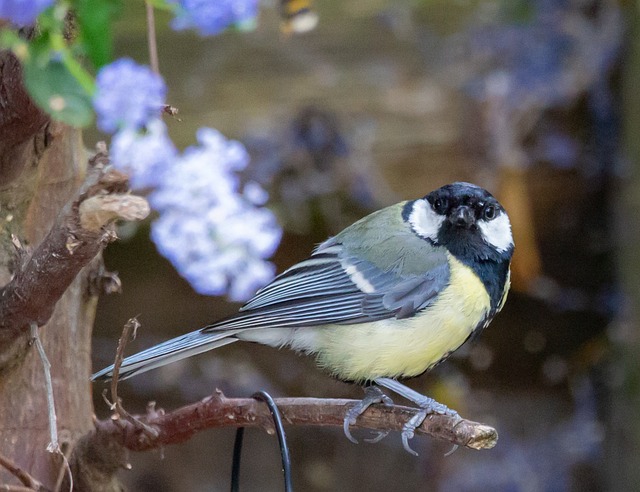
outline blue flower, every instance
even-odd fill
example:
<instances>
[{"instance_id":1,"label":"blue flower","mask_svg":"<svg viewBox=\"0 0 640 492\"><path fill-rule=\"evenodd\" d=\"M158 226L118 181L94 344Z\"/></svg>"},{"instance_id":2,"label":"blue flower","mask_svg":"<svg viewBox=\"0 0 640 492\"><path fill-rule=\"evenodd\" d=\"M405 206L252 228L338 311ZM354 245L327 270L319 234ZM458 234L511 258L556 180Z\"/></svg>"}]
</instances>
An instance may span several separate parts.
<instances>
[{"instance_id":1,"label":"blue flower","mask_svg":"<svg viewBox=\"0 0 640 492\"><path fill-rule=\"evenodd\" d=\"M0 0L0 18L8 20L17 25L21 26L33 24L40 13L53 4L54 0Z\"/></svg>"},{"instance_id":2,"label":"blue flower","mask_svg":"<svg viewBox=\"0 0 640 492\"><path fill-rule=\"evenodd\" d=\"M177 150L168 135L166 126L162 120L157 119L148 123L144 133L131 128L124 128L116 133L112 140L110 151L111 161L114 167L130 175L130 184L133 189L145 188L158 186L162 181L164 174L168 172L177 157Z\"/></svg>"},{"instance_id":3,"label":"blue flower","mask_svg":"<svg viewBox=\"0 0 640 492\"><path fill-rule=\"evenodd\" d=\"M229 141L215 129L202 128L197 131L197 139L201 145L189 147L175 164L167 180L149 197L151 205L157 210L162 211L170 209L188 209L190 213L201 214L215 206L228 204L239 198L239 176L236 172L244 169L249 161L249 156L243 145L235 141Z\"/></svg>"},{"instance_id":4,"label":"blue flower","mask_svg":"<svg viewBox=\"0 0 640 492\"><path fill-rule=\"evenodd\" d=\"M269 196L266 190L257 183L252 181L246 183L243 189L243 196L250 202L256 205L264 205L267 201Z\"/></svg>"},{"instance_id":5,"label":"blue flower","mask_svg":"<svg viewBox=\"0 0 640 492\"><path fill-rule=\"evenodd\" d=\"M275 271L275 266L271 263L255 259L239 264L240 270L236 271L231 279L228 295L230 299L238 301L244 301L250 298L260 288L267 284L274 277Z\"/></svg>"},{"instance_id":6,"label":"blue flower","mask_svg":"<svg viewBox=\"0 0 640 492\"><path fill-rule=\"evenodd\" d=\"M259 288L273 278L275 271L273 264L265 260L260 253L272 254L280 239L280 229L271 215L265 221L249 219L254 211L247 210L234 216L221 210L212 211L206 220L182 210L171 210L163 213L152 223L151 236L161 254L168 258L180 274L187 279L197 292L207 295L221 295L227 293L231 299L239 301L248 299ZM250 229L257 224L260 228L257 235L263 238L257 240L252 234L257 231ZM242 230L239 234L227 235L229 227Z\"/></svg>"},{"instance_id":7,"label":"blue flower","mask_svg":"<svg viewBox=\"0 0 640 492\"><path fill-rule=\"evenodd\" d=\"M160 212L159 218L152 223L151 235L159 251L171 261L181 275L186 278L198 293L213 295L227 293L232 300L245 300L274 276L275 267L265 259L272 255L280 242L281 230L274 215L269 209L258 206L266 201L268 195L257 183L251 182L242 185L238 172L246 167L250 157L240 142L230 141L215 130L204 127L196 133L200 145L188 148L175 162L169 172L163 174L161 182L149 197L151 205Z\"/></svg>"},{"instance_id":8,"label":"blue flower","mask_svg":"<svg viewBox=\"0 0 640 492\"><path fill-rule=\"evenodd\" d=\"M242 24L251 20L257 16L258 8L258 0L179 0L176 16L172 23L173 29L180 30L194 28L202 35L206 36L218 34L231 25Z\"/></svg>"},{"instance_id":9,"label":"blue flower","mask_svg":"<svg viewBox=\"0 0 640 492\"><path fill-rule=\"evenodd\" d=\"M161 76L153 72L150 68L136 64L132 59L122 58L102 68L97 75L97 90L93 100L98 119L98 127L103 131L112 133L121 128L127 128L138 130L142 128L151 120L158 116L165 102L166 86Z\"/></svg>"}]
</instances>

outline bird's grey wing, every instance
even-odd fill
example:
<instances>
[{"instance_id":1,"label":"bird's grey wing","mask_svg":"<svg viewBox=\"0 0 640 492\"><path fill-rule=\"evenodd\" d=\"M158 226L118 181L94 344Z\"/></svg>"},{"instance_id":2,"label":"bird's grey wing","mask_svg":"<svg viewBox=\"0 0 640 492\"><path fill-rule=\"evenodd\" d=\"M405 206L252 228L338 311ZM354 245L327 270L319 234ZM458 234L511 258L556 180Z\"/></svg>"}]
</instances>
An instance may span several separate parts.
<instances>
[{"instance_id":1,"label":"bird's grey wing","mask_svg":"<svg viewBox=\"0 0 640 492\"><path fill-rule=\"evenodd\" d=\"M431 256L429 270L419 275L403 274L402 263L404 259L400 251L396 264L385 271L372 263L352 254L341 244L330 240L322 244L310 258L295 265L281 274L271 283L258 292L255 297L242 307L238 314L206 327L203 331L210 331L280 327L303 327L330 324L349 324L367 322L393 317L404 318L411 316L428 305L449 282L449 267L445 253L432 248L429 252Z\"/></svg>"}]
</instances>

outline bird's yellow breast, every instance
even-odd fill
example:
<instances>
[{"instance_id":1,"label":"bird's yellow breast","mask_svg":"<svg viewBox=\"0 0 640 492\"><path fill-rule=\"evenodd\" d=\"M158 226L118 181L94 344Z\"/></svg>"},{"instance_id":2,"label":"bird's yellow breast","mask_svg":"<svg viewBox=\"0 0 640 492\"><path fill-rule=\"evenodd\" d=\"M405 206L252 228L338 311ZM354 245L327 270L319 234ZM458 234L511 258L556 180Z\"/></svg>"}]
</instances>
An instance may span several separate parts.
<instances>
[{"instance_id":1,"label":"bird's yellow breast","mask_svg":"<svg viewBox=\"0 0 640 492\"><path fill-rule=\"evenodd\" d=\"M414 317L400 320L393 318L370 323L351 325L332 325L318 329L314 334L314 348L320 365L341 379L357 381L371 380L377 377L410 377L419 375L433 366L459 347L486 316L490 309L490 298L483 284L471 269L450 256L450 283L438 296L435 302Z\"/></svg>"}]
</instances>

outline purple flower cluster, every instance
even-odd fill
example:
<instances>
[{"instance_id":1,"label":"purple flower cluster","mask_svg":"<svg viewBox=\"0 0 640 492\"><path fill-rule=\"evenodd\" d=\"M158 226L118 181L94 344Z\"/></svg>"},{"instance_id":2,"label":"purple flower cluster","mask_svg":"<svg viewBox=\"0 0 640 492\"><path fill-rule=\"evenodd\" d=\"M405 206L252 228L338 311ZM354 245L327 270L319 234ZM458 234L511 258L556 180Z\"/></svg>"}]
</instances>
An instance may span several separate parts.
<instances>
[{"instance_id":1,"label":"purple flower cluster","mask_svg":"<svg viewBox=\"0 0 640 492\"><path fill-rule=\"evenodd\" d=\"M201 35L208 36L218 34L231 25L241 25L255 18L258 12L258 0L179 0L175 2L178 7L172 26L175 30L196 29Z\"/></svg>"},{"instance_id":2,"label":"purple flower cluster","mask_svg":"<svg viewBox=\"0 0 640 492\"><path fill-rule=\"evenodd\" d=\"M150 201L153 207L160 212L160 216L152 225L152 238L161 253L169 259L199 293L217 295L227 292L232 300L245 300L274 276L274 266L263 259L272 255L280 241L281 231L273 212L261 206L267 194L254 182L241 185L238 172L245 168L249 160L247 152L240 143L228 140L214 129L201 128L197 135L200 146L188 148L176 162L170 177L150 195Z\"/></svg>"},{"instance_id":3,"label":"purple flower cluster","mask_svg":"<svg viewBox=\"0 0 640 492\"><path fill-rule=\"evenodd\" d=\"M98 118L98 127L102 130L110 133L123 128L135 130L139 130L145 126L149 120L159 115L164 103L166 95L166 86L161 76L155 73L148 67L139 65L129 58L122 58L102 68L99 72L96 79L97 89L94 99L94 105Z\"/></svg>"},{"instance_id":4,"label":"purple flower cluster","mask_svg":"<svg viewBox=\"0 0 640 492\"><path fill-rule=\"evenodd\" d=\"M168 136L166 126L162 120L156 118L147 123L145 131L143 132L130 128L123 128L114 135L111 142L110 155L114 167L130 175L130 184L133 189L140 189L156 187L161 185L167 172L173 164L178 155L177 150Z\"/></svg>"},{"instance_id":5,"label":"purple flower cluster","mask_svg":"<svg viewBox=\"0 0 640 492\"><path fill-rule=\"evenodd\" d=\"M6 19L14 24L21 26L33 24L40 13L53 4L54 0L0 0L0 19Z\"/></svg>"},{"instance_id":6,"label":"purple flower cluster","mask_svg":"<svg viewBox=\"0 0 640 492\"><path fill-rule=\"evenodd\" d=\"M125 58L103 68L98 76L94 103L100 128L113 134L110 159L115 167L130 174L132 188L149 188L153 190L149 198L152 206L160 215L152 224L152 238L160 252L172 262L178 271L200 293L213 295L228 294L233 300L245 300L273 277L275 268L266 258L272 255L280 240L281 230L273 213L262 206L268 198L267 192L254 182L241 183L239 172L247 166L250 157L241 143L228 140L214 129L201 128L197 135L199 145L188 148L181 156L168 136L166 126L159 116L165 100L166 89L161 77Z\"/></svg>"},{"instance_id":7,"label":"purple flower cluster","mask_svg":"<svg viewBox=\"0 0 640 492\"><path fill-rule=\"evenodd\" d=\"M162 78L148 67L136 64L132 59L122 58L102 68L98 73L96 83L97 88L93 103L97 114L99 128L106 132L115 133L112 140L111 161L115 167L129 174L133 188L145 188L159 186L163 176L172 164L178 153L168 135L166 126L160 118L161 109L165 103L166 87Z\"/></svg>"}]
</instances>

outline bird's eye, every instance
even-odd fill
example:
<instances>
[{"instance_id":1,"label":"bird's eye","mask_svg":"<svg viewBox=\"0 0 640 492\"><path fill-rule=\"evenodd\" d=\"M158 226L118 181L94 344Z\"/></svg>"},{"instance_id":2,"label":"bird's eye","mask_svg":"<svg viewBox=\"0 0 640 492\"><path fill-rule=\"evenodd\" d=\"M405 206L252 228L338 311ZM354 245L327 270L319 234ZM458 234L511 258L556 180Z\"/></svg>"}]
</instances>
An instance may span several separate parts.
<instances>
[{"instance_id":1,"label":"bird's eye","mask_svg":"<svg viewBox=\"0 0 640 492\"><path fill-rule=\"evenodd\" d=\"M443 197L444 198L436 198L433 203L433 209L437 212L443 214L446 210L448 206L448 201L447 199Z\"/></svg>"},{"instance_id":2,"label":"bird's eye","mask_svg":"<svg viewBox=\"0 0 640 492\"><path fill-rule=\"evenodd\" d=\"M496 216L496 209L493 205L489 205L485 207L483 211L483 215L484 219L489 220L493 220Z\"/></svg>"}]
</instances>

